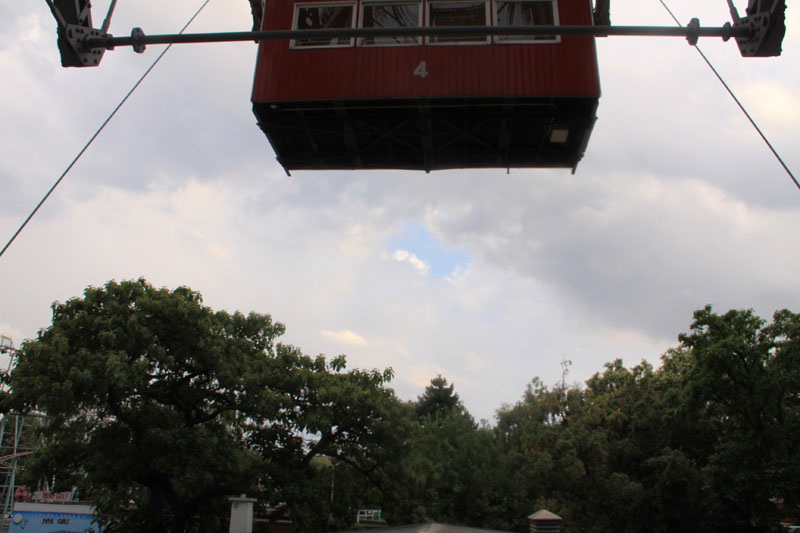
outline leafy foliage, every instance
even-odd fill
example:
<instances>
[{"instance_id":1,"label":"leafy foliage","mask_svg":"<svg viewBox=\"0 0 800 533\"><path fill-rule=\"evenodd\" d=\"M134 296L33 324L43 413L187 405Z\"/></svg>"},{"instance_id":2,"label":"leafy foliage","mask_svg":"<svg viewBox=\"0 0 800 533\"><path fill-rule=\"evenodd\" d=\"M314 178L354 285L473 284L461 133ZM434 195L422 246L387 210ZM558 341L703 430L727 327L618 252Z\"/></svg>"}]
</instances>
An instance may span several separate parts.
<instances>
[{"instance_id":1,"label":"leafy foliage","mask_svg":"<svg viewBox=\"0 0 800 533\"><path fill-rule=\"evenodd\" d=\"M422 396L417 399L415 410L416 415L419 420L429 417L445 416L455 410L464 410L458 394L455 393L453 384L448 385L447 379L439 375L431 380L431 384L427 386Z\"/></svg>"},{"instance_id":2,"label":"leafy foliage","mask_svg":"<svg viewBox=\"0 0 800 533\"><path fill-rule=\"evenodd\" d=\"M770 326L749 311L733 311L718 316L709 307L696 312L691 334L680 335L681 345L663 355L661 368L654 370L646 361L628 370L620 360L607 364L605 370L588 380L584 389L550 390L535 379L519 404L500 410L497 429L518 469L527 473L523 488L527 501L537 501L565 517L572 531L707 531L711 530L764 531L778 528L780 519L797 515L800 424L798 368L800 353L800 316L779 310Z\"/></svg>"},{"instance_id":3,"label":"leafy foliage","mask_svg":"<svg viewBox=\"0 0 800 533\"><path fill-rule=\"evenodd\" d=\"M477 425L446 378L437 375L416 402L400 402L386 386L392 371L346 370L344 358L308 357L297 348L276 342L285 329L267 315L214 312L202 305L200 295L188 289L157 290L140 280L87 289L83 298L53 305L53 324L25 346L1 404L5 411L44 411L51 421L42 428L42 445L26 464L26 475L33 481L45 476L67 487L78 486L96 502L115 527L146 531L213 531L225 528L215 517L227 515L224 495L247 492L286 506L296 527L335 530L352 528L357 507L381 507L390 524L436 521L499 530L527 531L526 515L543 507L564 517L571 532L771 531L800 512L800 316L783 310L768 324L751 311L730 311L720 316L707 307L695 313L691 331L679 337L680 345L664 353L659 369L646 362L627 368L621 360L612 361L582 385L567 386L565 377L553 389L534 378L518 403L500 408L495 426Z\"/></svg>"},{"instance_id":4,"label":"leafy foliage","mask_svg":"<svg viewBox=\"0 0 800 533\"><path fill-rule=\"evenodd\" d=\"M345 371L345 358L307 357L297 348L275 342L285 329L268 315L215 312L202 305L201 295L184 287L175 290L155 289L142 279L86 289L84 297L53 305L53 324L24 346L10 382L12 395L4 400L5 409L42 411L50 417L43 434L44 443L27 464L26 474L30 482L46 477L65 487L77 486L94 501L112 528L147 531L219 530L221 526L208 516L196 521L198 514L227 516L225 496L257 489L274 498L319 455L338 457L366 471L390 428L383 415L395 401L392 392L384 387L392 371Z\"/></svg>"}]
</instances>

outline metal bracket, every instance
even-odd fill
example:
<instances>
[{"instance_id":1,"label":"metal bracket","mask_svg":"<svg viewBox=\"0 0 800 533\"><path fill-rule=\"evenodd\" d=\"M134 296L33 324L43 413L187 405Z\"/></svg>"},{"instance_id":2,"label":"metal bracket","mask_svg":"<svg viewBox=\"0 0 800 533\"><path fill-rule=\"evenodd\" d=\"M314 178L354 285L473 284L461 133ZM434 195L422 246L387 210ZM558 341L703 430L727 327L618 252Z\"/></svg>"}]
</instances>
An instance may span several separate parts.
<instances>
[{"instance_id":1,"label":"metal bracket","mask_svg":"<svg viewBox=\"0 0 800 533\"><path fill-rule=\"evenodd\" d=\"M87 0L46 0L57 23L58 46L61 56L61 62L63 67L87 67L99 65L106 48L91 47L87 44L89 39L94 39L104 37L111 37L106 33L117 0L112 0L102 29L93 28L91 13L91 2Z\"/></svg>"},{"instance_id":2,"label":"metal bracket","mask_svg":"<svg viewBox=\"0 0 800 533\"><path fill-rule=\"evenodd\" d=\"M144 31L138 27L134 27L131 33L132 47L135 52L140 54L144 52L146 48L145 37L146 37Z\"/></svg>"},{"instance_id":3,"label":"metal bracket","mask_svg":"<svg viewBox=\"0 0 800 533\"><path fill-rule=\"evenodd\" d=\"M782 43L786 30L785 20L786 0L750 0L750 4L747 10L747 16L741 17L734 16L734 28L744 27L750 30L750 36L746 38L740 37L736 39L742 56L747 57L763 57L780 56L782 51ZM768 3L768 7L763 6Z\"/></svg>"},{"instance_id":4,"label":"metal bracket","mask_svg":"<svg viewBox=\"0 0 800 533\"><path fill-rule=\"evenodd\" d=\"M595 3L593 11L593 22L595 26L611 26L610 9L610 0L595 0Z\"/></svg>"},{"instance_id":5,"label":"metal bracket","mask_svg":"<svg viewBox=\"0 0 800 533\"><path fill-rule=\"evenodd\" d=\"M98 66L103 56L105 48L89 48L86 44L86 38L93 38L102 37L106 35L100 30L72 24L68 24L64 29L64 37L67 41L71 50L70 58L71 64L64 64L65 55L62 48L62 65L66 66L85 67ZM76 61L81 63L76 65Z\"/></svg>"},{"instance_id":6,"label":"metal bracket","mask_svg":"<svg viewBox=\"0 0 800 533\"><path fill-rule=\"evenodd\" d=\"M258 31L262 29L263 19L263 9L264 5L261 0L250 0L251 8L251 12L253 20L253 24L252 31Z\"/></svg>"}]
</instances>

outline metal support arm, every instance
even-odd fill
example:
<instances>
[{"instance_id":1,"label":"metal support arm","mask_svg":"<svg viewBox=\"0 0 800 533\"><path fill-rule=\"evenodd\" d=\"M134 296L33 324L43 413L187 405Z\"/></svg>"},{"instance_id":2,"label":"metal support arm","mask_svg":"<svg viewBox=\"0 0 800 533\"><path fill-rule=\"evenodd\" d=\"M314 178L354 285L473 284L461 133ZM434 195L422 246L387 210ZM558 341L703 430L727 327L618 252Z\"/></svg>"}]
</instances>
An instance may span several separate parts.
<instances>
[{"instance_id":1,"label":"metal support arm","mask_svg":"<svg viewBox=\"0 0 800 533\"><path fill-rule=\"evenodd\" d=\"M683 36L693 45L702 37L720 37L725 40L735 37L743 56L758 57L780 55L785 29L786 0L749 0L746 17L739 17L732 0L728 0L734 24L727 23L720 27L701 27L698 20L694 19L685 27L625 26L610 26L609 0L595 0L594 13L594 25L584 26L480 27L357 28L339 29L258 31L203 34L178 34L146 36L140 28L134 28L130 37L115 37L107 33L116 0L111 0L108 14L101 29L92 28L90 0L46 0L58 24L58 43L63 66L83 67L99 65L105 50L121 46L132 46L135 51L141 53L150 44L221 42L279 40L310 38L357 38L387 36L459 36L516 35L538 36L559 35L585 35L597 37L618 36Z\"/></svg>"},{"instance_id":2,"label":"metal support arm","mask_svg":"<svg viewBox=\"0 0 800 533\"><path fill-rule=\"evenodd\" d=\"M332 38L357 38L387 36L455 36L520 35L532 36L563 35L585 35L598 37L613 36L653 36L695 38L704 37L719 37L724 39L749 37L751 30L747 27L733 28L729 22L721 27L700 27L699 24L690 28L682 27L638 26L543 26L521 27L497 26L389 28L367 28L300 30L285 30L199 34L144 35L140 28L135 28L131 37L114 37L110 35L88 38L85 46L112 49L118 46L134 46L140 50L144 45L189 43L256 41L300 39L309 38L321 39Z\"/></svg>"}]
</instances>

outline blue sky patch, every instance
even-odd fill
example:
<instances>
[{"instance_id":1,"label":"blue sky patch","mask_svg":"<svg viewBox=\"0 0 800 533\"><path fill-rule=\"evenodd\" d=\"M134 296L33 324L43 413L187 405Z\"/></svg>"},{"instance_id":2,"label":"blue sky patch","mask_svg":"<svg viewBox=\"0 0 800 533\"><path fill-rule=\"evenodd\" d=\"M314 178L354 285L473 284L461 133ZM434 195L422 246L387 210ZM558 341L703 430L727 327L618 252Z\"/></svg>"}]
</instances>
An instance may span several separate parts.
<instances>
[{"instance_id":1,"label":"blue sky patch","mask_svg":"<svg viewBox=\"0 0 800 533\"><path fill-rule=\"evenodd\" d=\"M429 266L429 272L436 277L445 277L454 273L459 267L464 268L470 263L471 259L466 253L444 245L422 225L418 223L407 223L401 232L397 233L388 240L389 254L393 254L399 250L406 251L425 263Z\"/></svg>"}]
</instances>

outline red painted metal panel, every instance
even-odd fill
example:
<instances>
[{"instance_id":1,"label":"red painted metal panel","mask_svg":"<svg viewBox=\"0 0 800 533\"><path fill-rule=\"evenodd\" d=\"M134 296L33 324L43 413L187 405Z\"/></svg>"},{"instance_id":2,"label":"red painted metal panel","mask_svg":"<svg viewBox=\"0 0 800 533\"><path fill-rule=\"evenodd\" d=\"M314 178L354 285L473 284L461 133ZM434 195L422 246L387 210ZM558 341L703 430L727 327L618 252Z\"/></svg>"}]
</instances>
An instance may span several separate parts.
<instances>
[{"instance_id":1,"label":"red painted metal panel","mask_svg":"<svg viewBox=\"0 0 800 533\"><path fill-rule=\"evenodd\" d=\"M260 46L253 92L253 102L307 101L311 100L464 97L599 97L600 89L594 38L589 36L562 36L559 43L435 45L291 49L288 41L264 41ZM587 0L558 0L559 23L565 25L592 25L591 1ZM266 7L263 30L291 29L295 2L284 0L269 0ZM413 76L414 71L422 61L426 62L427 77Z\"/></svg>"}]
</instances>

